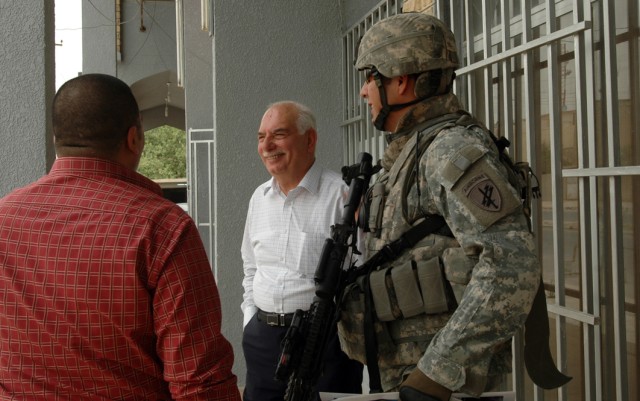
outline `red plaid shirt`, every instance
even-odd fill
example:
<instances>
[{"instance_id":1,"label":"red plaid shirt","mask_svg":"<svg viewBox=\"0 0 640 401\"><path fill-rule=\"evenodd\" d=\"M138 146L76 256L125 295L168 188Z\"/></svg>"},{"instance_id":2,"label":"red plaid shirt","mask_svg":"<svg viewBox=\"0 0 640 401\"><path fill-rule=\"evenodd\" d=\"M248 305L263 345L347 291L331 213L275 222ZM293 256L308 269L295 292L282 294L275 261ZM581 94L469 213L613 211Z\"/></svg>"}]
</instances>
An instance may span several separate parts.
<instances>
[{"instance_id":1,"label":"red plaid shirt","mask_svg":"<svg viewBox=\"0 0 640 401\"><path fill-rule=\"evenodd\" d=\"M209 263L194 223L178 206L162 198L160 188L150 180L115 163L91 158L61 158L56 161L50 173L31 185L17 190L0 200L0 399L95 400L240 400L236 379L232 372L233 350L221 333L221 310L218 292Z\"/></svg>"}]
</instances>

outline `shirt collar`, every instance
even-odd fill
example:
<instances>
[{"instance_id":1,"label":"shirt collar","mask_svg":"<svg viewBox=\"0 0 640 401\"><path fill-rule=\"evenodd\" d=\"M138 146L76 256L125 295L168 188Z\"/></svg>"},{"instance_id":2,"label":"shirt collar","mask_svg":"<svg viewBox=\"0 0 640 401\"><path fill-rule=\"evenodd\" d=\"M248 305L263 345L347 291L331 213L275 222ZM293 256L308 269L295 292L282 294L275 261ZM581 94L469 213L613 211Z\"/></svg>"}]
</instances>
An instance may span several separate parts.
<instances>
[{"instance_id":1,"label":"shirt collar","mask_svg":"<svg viewBox=\"0 0 640 401\"><path fill-rule=\"evenodd\" d=\"M320 184L320 180L322 173L322 167L315 160L314 162L296 188L303 188L312 194L316 194L319 192ZM275 178L273 176L265 187L263 195L266 195L271 189L275 193L281 193L279 186Z\"/></svg>"},{"instance_id":2,"label":"shirt collar","mask_svg":"<svg viewBox=\"0 0 640 401\"><path fill-rule=\"evenodd\" d=\"M142 187L162 196L162 191L159 185L146 177L118 163L104 159L89 157L62 157L55 160L49 175L53 176L66 175L89 176L106 176L117 179Z\"/></svg>"}]
</instances>

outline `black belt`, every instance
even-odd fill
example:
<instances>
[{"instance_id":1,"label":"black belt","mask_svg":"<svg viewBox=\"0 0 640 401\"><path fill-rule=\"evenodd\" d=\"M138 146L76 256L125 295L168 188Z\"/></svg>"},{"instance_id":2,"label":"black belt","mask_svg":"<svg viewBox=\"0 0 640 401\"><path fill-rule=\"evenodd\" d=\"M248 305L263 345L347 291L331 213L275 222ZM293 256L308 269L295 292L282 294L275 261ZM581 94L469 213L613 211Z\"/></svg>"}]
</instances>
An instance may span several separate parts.
<instances>
[{"instance_id":1,"label":"black belt","mask_svg":"<svg viewBox=\"0 0 640 401\"><path fill-rule=\"evenodd\" d=\"M294 313L272 313L263 311L258 309L257 313L257 317L259 321L263 322L270 326L286 327L290 326L294 315Z\"/></svg>"}]
</instances>

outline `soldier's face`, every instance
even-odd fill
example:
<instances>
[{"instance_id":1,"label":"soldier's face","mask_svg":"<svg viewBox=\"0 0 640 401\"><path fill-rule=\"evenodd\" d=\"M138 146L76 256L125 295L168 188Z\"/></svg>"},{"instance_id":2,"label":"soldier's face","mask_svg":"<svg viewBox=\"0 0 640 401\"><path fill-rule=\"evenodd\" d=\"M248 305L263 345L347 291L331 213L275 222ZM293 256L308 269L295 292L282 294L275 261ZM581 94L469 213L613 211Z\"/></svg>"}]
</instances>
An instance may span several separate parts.
<instances>
[{"instance_id":1,"label":"soldier's face","mask_svg":"<svg viewBox=\"0 0 640 401\"><path fill-rule=\"evenodd\" d=\"M371 70L366 70L366 76L365 81L360 91L360 95L367 103L369 107L371 115L371 120L374 121L380 112L382 105L380 98L380 93L375 80L371 74Z\"/></svg>"}]
</instances>

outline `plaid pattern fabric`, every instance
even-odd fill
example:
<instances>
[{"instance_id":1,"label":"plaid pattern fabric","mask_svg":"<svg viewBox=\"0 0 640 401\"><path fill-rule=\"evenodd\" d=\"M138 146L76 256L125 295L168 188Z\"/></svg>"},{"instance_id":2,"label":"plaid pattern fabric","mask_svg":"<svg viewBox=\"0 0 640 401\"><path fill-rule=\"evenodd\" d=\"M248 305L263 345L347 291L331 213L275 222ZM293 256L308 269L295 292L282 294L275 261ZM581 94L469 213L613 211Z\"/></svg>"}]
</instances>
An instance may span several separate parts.
<instances>
[{"instance_id":1,"label":"plaid pattern fabric","mask_svg":"<svg viewBox=\"0 0 640 401\"><path fill-rule=\"evenodd\" d=\"M205 252L193 221L177 206L161 197L160 188L150 180L115 163L91 158L61 158L56 161L50 174L0 200L0 399L87 400L156 400L179 399L200 400L239 400L236 378L232 373L233 353L230 345L220 332L221 310L217 287Z\"/></svg>"}]
</instances>

